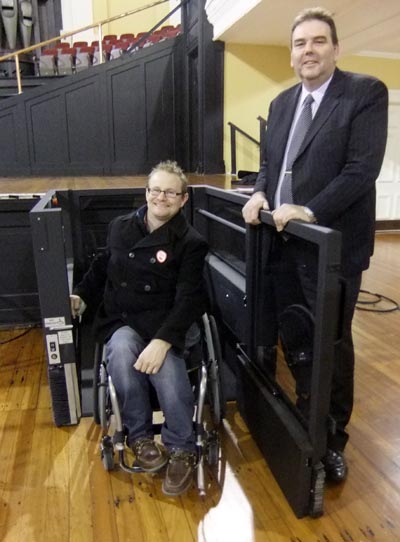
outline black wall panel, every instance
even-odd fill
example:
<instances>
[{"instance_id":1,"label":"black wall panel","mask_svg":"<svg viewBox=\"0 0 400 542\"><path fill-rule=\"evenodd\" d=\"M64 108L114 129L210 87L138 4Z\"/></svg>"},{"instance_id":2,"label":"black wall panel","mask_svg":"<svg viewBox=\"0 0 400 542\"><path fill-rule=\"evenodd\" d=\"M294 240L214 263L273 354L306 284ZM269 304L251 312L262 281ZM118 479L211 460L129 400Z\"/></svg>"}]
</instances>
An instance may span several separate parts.
<instances>
[{"instance_id":1,"label":"black wall panel","mask_svg":"<svg viewBox=\"0 0 400 542\"><path fill-rule=\"evenodd\" d=\"M65 91L61 91L49 94L27 103L27 119L32 172L50 171L53 169L57 170L61 164L66 164L68 160L68 144L65 105Z\"/></svg>"},{"instance_id":2,"label":"black wall panel","mask_svg":"<svg viewBox=\"0 0 400 542\"><path fill-rule=\"evenodd\" d=\"M176 106L174 98L175 92L175 82L173 64L173 56L169 54L150 61L145 64L145 82L147 149L147 162L153 164L160 160L175 157L175 108ZM164 84L159 84L160 78Z\"/></svg>"},{"instance_id":3,"label":"black wall panel","mask_svg":"<svg viewBox=\"0 0 400 542\"><path fill-rule=\"evenodd\" d=\"M37 203L37 199L13 199L0 199L0 251L2 262L0 269L0 327L28 324L36 324L40 322L40 312L30 227L29 212L33 205Z\"/></svg>"},{"instance_id":4,"label":"black wall panel","mask_svg":"<svg viewBox=\"0 0 400 542\"><path fill-rule=\"evenodd\" d=\"M99 173L103 172L102 164L104 157L104 140L102 127L103 123L101 112L101 107L99 93L98 77L93 77L85 83L71 87L65 94L65 100L69 155L68 160L72 167L78 171L92 171L98 169Z\"/></svg>"},{"instance_id":5,"label":"black wall panel","mask_svg":"<svg viewBox=\"0 0 400 542\"><path fill-rule=\"evenodd\" d=\"M145 160L145 147L146 135L144 101L143 74L143 67L140 63L129 64L107 73L108 82L107 87L109 99L108 101L110 125L109 129L110 141L109 149L111 168L113 173L123 172L127 170L140 172Z\"/></svg>"},{"instance_id":6,"label":"black wall panel","mask_svg":"<svg viewBox=\"0 0 400 542\"><path fill-rule=\"evenodd\" d=\"M2 165L9 166L17 163L18 157L18 149L16 129L16 108L14 107L5 111L0 114L0 147L2 150Z\"/></svg>"},{"instance_id":7,"label":"black wall panel","mask_svg":"<svg viewBox=\"0 0 400 542\"><path fill-rule=\"evenodd\" d=\"M100 74L94 72L78 75L49 83L45 88L35 90L26 94L25 101L25 118L21 118L21 125L26 125L30 160L30 173L36 175L51 174L58 175L103 174L106 160L106 151L105 130L106 115L102 103Z\"/></svg>"},{"instance_id":8,"label":"black wall panel","mask_svg":"<svg viewBox=\"0 0 400 542\"><path fill-rule=\"evenodd\" d=\"M14 103L9 107L0 108L0 175L11 175L15 176L29 174L30 170L29 158L27 146L26 132L24 118L21 112L24 108Z\"/></svg>"}]
</instances>

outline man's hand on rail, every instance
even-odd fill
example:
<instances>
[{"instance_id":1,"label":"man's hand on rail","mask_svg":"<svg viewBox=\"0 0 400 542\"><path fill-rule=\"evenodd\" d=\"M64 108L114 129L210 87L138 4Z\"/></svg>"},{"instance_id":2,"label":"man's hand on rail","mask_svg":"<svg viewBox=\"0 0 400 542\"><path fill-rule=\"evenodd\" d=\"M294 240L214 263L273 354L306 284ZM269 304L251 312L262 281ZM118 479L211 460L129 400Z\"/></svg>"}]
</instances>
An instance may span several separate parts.
<instances>
[{"instance_id":1,"label":"man's hand on rail","mask_svg":"<svg viewBox=\"0 0 400 542\"><path fill-rule=\"evenodd\" d=\"M75 295L71 294L70 297L70 303L72 316L75 318L81 316L86 308L86 304L82 299L80 296Z\"/></svg>"},{"instance_id":2,"label":"man's hand on rail","mask_svg":"<svg viewBox=\"0 0 400 542\"><path fill-rule=\"evenodd\" d=\"M256 192L247 202L244 206L242 210L242 214L245 222L252 225L256 225L260 224L259 214L261 210L269 210L269 206L267 201L263 192Z\"/></svg>"},{"instance_id":3,"label":"man's hand on rail","mask_svg":"<svg viewBox=\"0 0 400 542\"><path fill-rule=\"evenodd\" d=\"M165 359L167 352L171 348L171 344L161 339L153 339L141 353L133 366L138 371L148 374L156 374L160 369Z\"/></svg>"},{"instance_id":4,"label":"man's hand on rail","mask_svg":"<svg viewBox=\"0 0 400 542\"><path fill-rule=\"evenodd\" d=\"M283 230L289 221L297 219L306 222L311 223L316 222L306 212L304 207L299 205L289 204L285 203L271 213L277 230L279 232Z\"/></svg>"}]
</instances>

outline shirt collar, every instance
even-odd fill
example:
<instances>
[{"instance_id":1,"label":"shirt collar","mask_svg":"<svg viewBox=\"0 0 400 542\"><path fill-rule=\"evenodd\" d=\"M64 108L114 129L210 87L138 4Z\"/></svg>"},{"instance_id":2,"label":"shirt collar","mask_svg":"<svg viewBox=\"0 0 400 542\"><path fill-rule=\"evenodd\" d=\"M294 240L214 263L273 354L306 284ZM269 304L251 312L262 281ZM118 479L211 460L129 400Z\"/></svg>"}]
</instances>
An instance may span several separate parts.
<instances>
[{"instance_id":1,"label":"shirt collar","mask_svg":"<svg viewBox=\"0 0 400 542\"><path fill-rule=\"evenodd\" d=\"M318 88L310 93L302 84L302 89L300 99L300 104L304 104L303 103L306 97L310 94L311 94L318 108L333 77L333 73L329 79Z\"/></svg>"}]
</instances>

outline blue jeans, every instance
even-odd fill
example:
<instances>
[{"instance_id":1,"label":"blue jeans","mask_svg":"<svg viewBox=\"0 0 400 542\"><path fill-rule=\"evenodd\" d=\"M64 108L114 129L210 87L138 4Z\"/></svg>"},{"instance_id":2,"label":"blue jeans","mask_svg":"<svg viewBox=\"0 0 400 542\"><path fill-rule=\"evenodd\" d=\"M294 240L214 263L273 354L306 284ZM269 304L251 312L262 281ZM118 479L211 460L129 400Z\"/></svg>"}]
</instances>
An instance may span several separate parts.
<instances>
[{"instance_id":1,"label":"blue jeans","mask_svg":"<svg viewBox=\"0 0 400 542\"><path fill-rule=\"evenodd\" d=\"M141 352L148 344L136 331L128 326L123 326L114 333L106 346L109 373L115 386L121 411L122 421L127 431L127 443L130 447L134 441L141 437L153 437L152 416L153 409L150 400L150 385L155 388L158 400L165 419L161 432L162 441L167 449L183 449L191 452L195 452L195 440L193 428L194 398L186 367L185 360L172 347L168 352L161 368L157 374L147 374L136 370L133 366ZM199 340L199 328L195 325L189 329L186 338L186 346L190 347Z\"/></svg>"}]
</instances>

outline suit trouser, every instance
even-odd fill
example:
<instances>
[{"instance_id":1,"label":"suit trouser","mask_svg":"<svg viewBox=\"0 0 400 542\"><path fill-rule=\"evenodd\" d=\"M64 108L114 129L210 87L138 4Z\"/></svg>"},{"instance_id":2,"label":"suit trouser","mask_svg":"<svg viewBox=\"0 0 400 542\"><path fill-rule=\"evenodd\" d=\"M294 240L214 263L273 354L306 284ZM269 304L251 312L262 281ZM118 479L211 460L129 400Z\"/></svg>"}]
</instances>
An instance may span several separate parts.
<instances>
[{"instance_id":1,"label":"suit trouser","mask_svg":"<svg viewBox=\"0 0 400 542\"><path fill-rule=\"evenodd\" d=\"M353 276L345 278L345 288L344 303L342 315L343 320L342 333L342 340L336 345L335 350L333 375L331 393L330 413L336 424L336 431L332 434L328 434L328 448L338 451L342 451L348 440L348 435L345 429L350 419L353 407L354 393L354 363L355 359L352 332L352 321L358 296L360 290L362 273Z\"/></svg>"}]
</instances>

